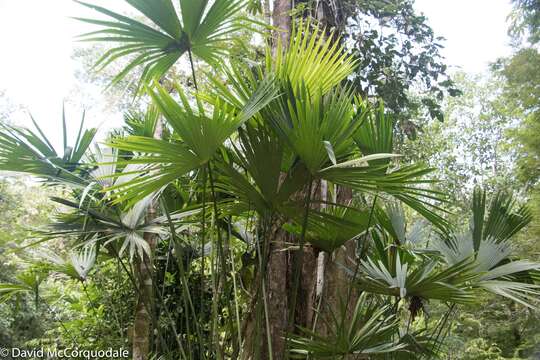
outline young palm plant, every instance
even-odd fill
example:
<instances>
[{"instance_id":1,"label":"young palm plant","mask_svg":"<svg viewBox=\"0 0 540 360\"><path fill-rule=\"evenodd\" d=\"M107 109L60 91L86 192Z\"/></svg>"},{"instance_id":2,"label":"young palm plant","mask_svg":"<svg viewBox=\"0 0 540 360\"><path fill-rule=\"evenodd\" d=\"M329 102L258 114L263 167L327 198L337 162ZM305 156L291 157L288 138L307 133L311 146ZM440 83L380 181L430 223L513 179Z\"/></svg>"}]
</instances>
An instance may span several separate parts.
<instances>
[{"instance_id":1,"label":"young palm plant","mask_svg":"<svg viewBox=\"0 0 540 360\"><path fill-rule=\"evenodd\" d=\"M540 269L540 264L525 260L516 259L513 255L514 246L512 242L512 237L528 224L532 217L530 210L524 206L519 206L511 195L503 191L494 193L488 206L486 202L486 191L476 187L473 194L472 211L472 218L469 231L442 237L433 246L442 256L445 262L449 264L454 264L465 259L472 259L472 267L471 272L476 275L475 287L510 299L533 309L537 308L540 291L540 285L535 284L533 279Z\"/></svg>"}]
</instances>

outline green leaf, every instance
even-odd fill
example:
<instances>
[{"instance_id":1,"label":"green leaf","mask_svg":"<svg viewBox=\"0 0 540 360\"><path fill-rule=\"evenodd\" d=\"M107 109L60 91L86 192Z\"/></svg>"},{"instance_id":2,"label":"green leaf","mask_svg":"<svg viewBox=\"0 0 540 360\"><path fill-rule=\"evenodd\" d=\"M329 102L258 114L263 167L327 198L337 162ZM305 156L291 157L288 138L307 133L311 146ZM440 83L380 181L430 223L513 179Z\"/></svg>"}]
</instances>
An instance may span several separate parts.
<instances>
[{"instance_id":1,"label":"green leaf","mask_svg":"<svg viewBox=\"0 0 540 360\"><path fill-rule=\"evenodd\" d=\"M309 23L300 22L300 24L294 27L289 45L278 44L278 48L274 53L268 46L266 54L266 64L267 72L275 72L281 81L288 81L292 84L292 88L296 90L302 85L306 87L311 94L320 93L325 94L351 75L357 63L345 50L333 33L329 36L325 36L325 30Z\"/></svg>"},{"instance_id":2,"label":"green leaf","mask_svg":"<svg viewBox=\"0 0 540 360\"><path fill-rule=\"evenodd\" d=\"M447 221L435 212L444 212L444 210L438 206L434 202L444 201L444 195L438 191L432 190L426 186L434 181L423 178L427 173L431 172L431 169L416 165L410 165L387 173L387 165L381 166L371 165L367 167L331 167L320 171L317 175L321 178L336 184L348 187L357 191L374 194L385 193L390 195L403 202L422 215L434 225L445 232L449 225Z\"/></svg>"},{"instance_id":3,"label":"green leaf","mask_svg":"<svg viewBox=\"0 0 540 360\"><path fill-rule=\"evenodd\" d=\"M102 27L103 29L82 35L82 41L113 42L119 45L105 52L95 65L102 68L117 60L128 57L131 59L127 66L112 80L111 85L116 85L137 67L142 68L142 75L139 80L138 90L153 80L160 80L180 57L189 51L204 61L214 66L222 65L227 49L225 44L229 42L231 34L248 26L249 21L241 22L239 14L244 4L243 0L218 0L210 3L206 0L180 0L181 14L177 13L171 0L148 1L144 0L125 0L156 25L155 29L141 22L99 6L79 1L80 4L90 8L112 19L104 20L77 18L78 20Z\"/></svg>"},{"instance_id":4,"label":"green leaf","mask_svg":"<svg viewBox=\"0 0 540 360\"><path fill-rule=\"evenodd\" d=\"M304 328L300 329L302 335L292 335L289 340L294 358L303 358L307 355L316 358L340 358L348 356L373 355L391 353L407 347L395 338L398 333L399 324L394 315L389 315L390 306L374 306L373 302L368 302L366 294L361 294L352 311L342 301L337 309L338 313L334 314L331 308L332 316L328 323L328 333L323 335Z\"/></svg>"}]
</instances>

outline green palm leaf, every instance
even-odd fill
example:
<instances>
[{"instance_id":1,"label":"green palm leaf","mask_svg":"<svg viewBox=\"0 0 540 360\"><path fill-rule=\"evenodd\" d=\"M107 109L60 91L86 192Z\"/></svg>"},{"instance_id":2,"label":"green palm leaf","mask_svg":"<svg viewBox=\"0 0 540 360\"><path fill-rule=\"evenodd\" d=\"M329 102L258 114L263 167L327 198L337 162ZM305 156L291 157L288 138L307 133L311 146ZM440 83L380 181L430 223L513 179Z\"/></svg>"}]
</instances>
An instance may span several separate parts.
<instances>
[{"instance_id":1,"label":"green palm leaf","mask_svg":"<svg viewBox=\"0 0 540 360\"><path fill-rule=\"evenodd\" d=\"M489 205L489 211L486 211L486 192L476 187L473 196L472 207L473 215L469 232L454 234L434 242L434 249L439 252L448 264L455 264L467 258L474 258L472 271L477 274L477 279L471 285L508 298L533 309L540 298L540 286L532 283L529 279L522 279L521 274L533 274L540 269L540 264L529 261L511 259L513 248L510 238L530 222L531 218L530 210L522 206L518 206L512 196L504 192L498 191L491 199Z\"/></svg>"},{"instance_id":2,"label":"green palm leaf","mask_svg":"<svg viewBox=\"0 0 540 360\"><path fill-rule=\"evenodd\" d=\"M67 138L66 119L63 115L63 130L64 146L62 155L59 155L36 122L32 119L37 132L33 132L29 129L2 124L0 128L0 170L26 173L54 182L62 182L77 186L86 186L86 167L81 162L92 142L97 132L95 128L84 130L84 112L83 114L77 137L73 145L68 145Z\"/></svg>"},{"instance_id":3,"label":"green palm leaf","mask_svg":"<svg viewBox=\"0 0 540 360\"><path fill-rule=\"evenodd\" d=\"M156 91L148 90L155 104L174 131L176 138L172 141L133 136L113 139L109 144L115 148L137 154L128 164L141 164L128 175L135 175L129 180L116 185L109 189L115 193L117 203L128 200L133 204L148 195L160 190L166 185L191 171L206 165L228 138L243 124L252 117L269 102L275 98L277 90L272 80L261 82L241 111L218 99L211 107L212 113L205 109L205 104L198 100L196 108L191 105L181 89L177 87L180 98L180 103L176 102L171 95L160 85L156 84Z\"/></svg>"},{"instance_id":4,"label":"green palm leaf","mask_svg":"<svg viewBox=\"0 0 540 360\"><path fill-rule=\"evenodd\" d=\"M62 257L53 252L39 252L41 258L39 263L52 270L63 274L73 279L83 282L86 280L89 273L95 263L97 254L94 244L90 244L82 247L80 250L72 249L66 257Z\"/></svg>"},{"instance_id":5,"label":"green palm leaf","mask_svg":"<svg viewBox=\"0 0 540 360\"><path fill-rule=\"evenodd\" d=\"M340 247L346 242L357 237L369 229L368 226L373 226L374 224L369 224L369 211L364 211L350 207L336 205L332 205L327 207L324 211L311 210L308 217L306 232L306 240L316 247L330 253ZM300 204L279 207L279 210L294 222L295 227L289 227L288 230L299 235L303 221L302 208Z\"/></svg>"},{"instance_id":6,"label":"green palm leaf","mask_svg":"<svg viewBox=\"0 0 540 360\"><path fill-rule=\"evenodd\" d=\"M302 335L292 336L290 340L292 352L296 358L303 358L310 356L317 359L334 359L350 355L363 356L390 353L407 347L394 339L398 332L398 322L395 315L389 315L390 306L378 306L368 303L365 292L359 298L351 314L349 314L346 305L342 302L338 314L334 314L328 323L328 335L324 336L307 329L301 329Z\"/></svg>"},{"instance_id":7,"label":"green palm leaf","mask_svg":"<svg viewBox=\"0 0 540 360\"><path fill-rule=\"evenodd\" d=\"M337 88L323 96L319 89L311 93L306 86L300 86L295 89L292 83L288 83L284 94L278 101L274 102L266 109L267 115L265 117L276 131L302 161L311 173L315 174L325 166L332 162L328 152L329 146L332 150L332 157L339 160L350 154L353 149L352 133L354 133L360 124L359 115L354 109L352 92L348 89Z\"/></svg>"},{"instance_id":8,"label":"green palm leaf","mask_svg":"<svg viewBox=\"0 0 540 360\"><path fill-rule=\"evenodd\" d=\"M356 65L356 60L346 52L340 41L336 41L334 35L326 36L325 31L316 25L312 27L310 22L302 22L293 29L289 46L283 46L279 44L275 54L268 46L266 57L266 73L274 72L281 81L291 83L294 90L303 85L313 94L320 92L325 94L352 74Z\"/></svg>"},{"instance_id":9,"label":"green palm leaf","mask_svg":"<svg viewBox=\"0 0 540 360\"><path fill-rule=\"evenodd\" d=\"M114 42L120 44L105 53L96 63L96 68L103 68L120 58L131 56L130 63L113 79L111 84L116 84L135 68L140 66L143 70L139 84L148 83L161 78L176 62L184 53L189 52L213 66L219 66L227 52L226 43L231 40L231 33L246 27L244 19L238 15L244 4L244 0L219 0L211 2L204 0L180 0L180 13L177 12L171 0L148 1L144 0L125 0L132 6L142 13L155 27L119 14L102 7L79 1L79 3L109 17L111 20L100 20L84 18L76 18L82 21L103 27L103 29L83 35L82 40L87 41Z\"/></svg>"},{"instance_id":10,"label":"green palm leaf","mask_svg":"<svg viewBox=\"0 0 540 360\"><path fill-rule=\"evenodd\" d=\"M16 278L18 282L14 283L0 283L0 303L6 302L8 300L12 297L21 294L32 294L34 297L36 305L38 304L39 294L39 288L41 284L46 278L47 274L43 269L39 269L34 268L18 274Z\"/></svg>"},{"instance_id":11,"label":"green palm leaf","mask_svg":"<svg viewBox=\"0 0 540 360\"><path fill-rule=\"evenodd\" d=\"M343 186L351 188L355 190L374 194L385 193L390 195L403 202L422 215L434 225L442 230L446 230L449 226L447 221L434 211L438 211L445 212L435 202L444 201L444 195L440 192L431 189L426 186L434 181L425 178L426 174L433 171L420 165L409 165L393 171L387 171L388 165L383 166L343 167L335 166L324 169L318 173L318 177Z\"/></svg>"},{"instance_id":12,"label":"green palm leaf","mask_svg":"<svg viewBox=\"0 0 540 360\"><path fill-rule=\"evenodd\" d=\"M467 259L444 269L438 269L438 262L434 260L426 263L416 264L412 262L402 262L399 251L391 267L387 267L381 259L376 262L370 258L361 261L361 266L357 281L361 289L374 293L395 296L401 298L408 298L415 297L423 299L431 299L459 303L470 303L474 301L474 295L468 283L477 276L470 271L472 267L472 261Z\"/></svg>"},{"instance_id":13,"label":"green palm leaf","mask_svg":"<svg viewBox=\"0 0 540 360\"><path fill-rule=\"evenodd\" d=\"M369 155L383 153L393 153L393 123L392 118L384 113L384 107L382 101L378 108L373 110L367 110L364 105L359 111L364 114L363 120L357 131L354 135L354 139L357 145L364 155ZM388 163L389 159L375 159L371 163L375 165L384 165Z\"/></svg>"}]
</instances>

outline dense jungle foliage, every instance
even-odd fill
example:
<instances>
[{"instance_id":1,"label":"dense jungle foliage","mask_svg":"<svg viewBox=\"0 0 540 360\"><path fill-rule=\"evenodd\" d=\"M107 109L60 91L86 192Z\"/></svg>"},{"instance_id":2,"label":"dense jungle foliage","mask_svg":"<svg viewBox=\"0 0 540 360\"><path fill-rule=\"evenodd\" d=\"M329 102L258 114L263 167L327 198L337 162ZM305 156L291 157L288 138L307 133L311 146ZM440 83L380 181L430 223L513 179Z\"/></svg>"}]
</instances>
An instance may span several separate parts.
<instances>
[{"instance_id":1,"label":"dense jungle foliage","mask_svg":"<svg viewBox=\"0 0 540 360\"><path fill-rule=\"evenodd\" d=\"M94 18L75 18L93 27L79 39L92 45L80 48L74 56L83 66L79 83L106 88L110 107L124 112L124 125L99 138L97 129L85 127L85 114L75 115L67 108L58 123L61 145L48 138L36 118L29 129L10 120L21 109L0 93L0 330L1 349L128 349L132 359L537 359L540 355L540 56L538 52L540 1L513 0L508 32L515 52L507 58L494 59L487 74L450 72L440 51L445 42L414 9L413 0L342 0L322 1L250 0L124 0L134 11L125 15L82 1L79 6L93 10Z\"/></svg>"}]
</instances>

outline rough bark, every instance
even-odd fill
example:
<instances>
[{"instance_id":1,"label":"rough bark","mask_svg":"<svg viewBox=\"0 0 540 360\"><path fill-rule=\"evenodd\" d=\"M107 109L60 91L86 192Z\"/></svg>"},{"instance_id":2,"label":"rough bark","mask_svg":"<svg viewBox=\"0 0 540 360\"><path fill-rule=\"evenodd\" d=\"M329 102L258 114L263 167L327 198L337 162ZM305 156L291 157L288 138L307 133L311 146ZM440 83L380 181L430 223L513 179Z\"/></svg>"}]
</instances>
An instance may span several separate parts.
<instances>
[{"instance_id":1,"label":"rough bark","mask_svg":"<svg viewBox=\"0 0 540 360\"><path fill-rule=\"evenodd\" d=\"M292 241L292 237L281 228L280 224L276 224L270 236L268 261L266 274L268 316L269 328L273 357L275 359L282 359L285 352L285 347L286 343L285 338L289 321L289 299L291 271L291 257L289 252L286 248L288 243ZM265 356L267 356L269 349L265 346Z\"/></svg>"},{"instance_id":2,"label":"rough bark","mask_svg":"<svg viewBox=\"0 0 540 360\"><path fill-rule=\"evenodd\" d=\"M144 254L142 259L138 257L135 264L138 286L138 295L135 313L133 332L133 339L132 350L133 360L148 360L151 347L152 325L153 321L152 317L154 302L153 279L154 265L153 256L157 241L157 235L153 233L144 233L143 238L148 243L150 250L150 254ZM146 216L148 221L153 220L157 214L157 205L153 201L148 207ZM162 124L158 119L154 133L154 138L160 139L162 135Z\"/></svg>"},{"instance_id":3,"label":"rough bark","mask_svg":"<svg viewBox=\"0 0 540 360\"><path fill-rule=\"evenodd\" d=\"M291 19L290 14L292 7L291 0L274 0L273 8L273 12L272 16L273 26L277 28L276 34L276 38L281 39L282 44L287 45L289 41L290 37L291 29Z\"/></svg>"},{"instance_id":4,"label":"rough bark","mask_svg":"<svg viewBox=\"0 0 540 360\"><path fill-rule=\"evenodd\" d=\"M283 359L286 344L285 337L289 322L290 283L291 257L286 245L292 241L292 237L282 229L282 222L276 218L270 226L270 228L261 241L267 243L268 248L266 252L262 254L261 266L258 267L256 277L251 290L252 301L249 308L250 309L242 330L242 335L244 342L242 359L249 360L258 358L264 360L270 358L270 351L273 359Z\"/></svg>"},{"instance_id":5,"label":"rough bark","mask_svg":"<svg viewBox=\"0 0 540 360\"><path fill-rule=\"evenodd\" d=\"M297 0L297 4L303 3L307 5L309 10L305 15L317 19L328 31L335 30L339 33L344 29L346 22L345 20L346 12L345 8L351 6L347 0Z\"/></svg>"},{"instance_id":6,"label":"rough bark","mask_svg":"<svg viewBox=\"0 0 540 360\"><path fill-rule=\"evenodd\" d=\"M269 239L269 246L270 250L267 264L266 279L268 299L268 316L273 359L278 360L285 358L286 350L286 335L296 330L298 326L305 327L311 326L313 319L315 305L316 273L318 251L309 244L304 244L303 250L289 250L294 244L297 248L301 239L297 236L291 235L281 228L281 223L276 223ZM299 269L300 273L298 289L295 289L295 268ZM297 200L302 201L306 196L306 191L296 193ZM311 195L313 198L318 191L318 187L314 187ZM295 266L295 260L299 264ZM289 318L292 313L293 319ZM297 291L296 297L293 293Z\"/></svg>"},{"instance_id":7,"label":"rough bark","mask_svg":"<svg viewBox=\"0 0 540 360\"><path fill-rule=\"evenodd\" d=\"M138 285L138 295L135 313L133 339L133 360L147 360L150 348L151 322L152 324L151 310L153 306L153 285L151 263L152 263L151 256L144 255L144 259L140 259L136 262ZM152 240L149 236L145 236L145 240L150 243Z\"/></svg>"}]
</instances>

